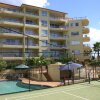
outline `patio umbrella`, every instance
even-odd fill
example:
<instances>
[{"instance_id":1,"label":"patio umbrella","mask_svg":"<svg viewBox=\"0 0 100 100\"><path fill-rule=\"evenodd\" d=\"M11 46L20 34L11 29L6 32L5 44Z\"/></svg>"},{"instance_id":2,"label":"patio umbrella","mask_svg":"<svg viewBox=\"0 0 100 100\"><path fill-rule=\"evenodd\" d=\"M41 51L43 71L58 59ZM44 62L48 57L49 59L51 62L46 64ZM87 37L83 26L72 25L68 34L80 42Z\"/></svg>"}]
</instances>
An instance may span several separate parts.
<instances>
[{"instance_id":1,"label":"patio umbrella","mask_svg":"<svg viewBox=\"0 0 100 100\"><path fill-rule=\"evenodd\" d=\"M20 75L17 77L23 78L21 77L25 76L25 72L23 72L27 69L29 69L29 66L22 64L15 67L16 70L19 70L17 74Z\"/></svg>"},{"instance_id":2,"label":"patio umbrella","mask_svg":"<svg viewBox=\"0 0 100 100\"><path fill-rule=\"evenodd\" d=\"M83 67L82 66L82 65L77 63L71 62L69 62L69 63L60 67L59 70L71 70L75 69Z\"/></svg>"},{"instance_id":3,"label":"patio umbrella","mask_svg":"<svg viewBox=\"0 0 100 100\"><path fill-rule=\"evenodd\" d=\"M15 69L29 69L29 66L27 66L23 64L16 66Z\"/></svg>"}]
</instances>

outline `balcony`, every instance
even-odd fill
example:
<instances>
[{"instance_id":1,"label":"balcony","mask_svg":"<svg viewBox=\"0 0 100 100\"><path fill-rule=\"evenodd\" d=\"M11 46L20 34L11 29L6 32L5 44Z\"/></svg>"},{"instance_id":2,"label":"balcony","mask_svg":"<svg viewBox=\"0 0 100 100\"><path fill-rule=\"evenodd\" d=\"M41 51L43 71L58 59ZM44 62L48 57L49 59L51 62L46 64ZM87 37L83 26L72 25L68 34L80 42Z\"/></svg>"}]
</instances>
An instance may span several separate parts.
<instances>
[{"instance_id":1,"label":"balcony","mask_svg":"<svg viewBox=\"0 0 100 100\"><path fill-rule=\"evenodd\" d=\"M51 42L52 46L51 44L50 49L59 49L60 50L68 48L64 45L53 45Z\"/></svg>"},{"instance_id":2,"label":"balcony","mask_svg":"<svg viewBox=\"0 0 100 100\"><path fill-rule=\"evenodd\" d=\"M83 38L83 42L89 42L90 41L90 37L86 36L84 37Z\"/></svg>"},{"instance_id":3,"label":"balcony","mask_svg":"<svg viewBox=\"0 0 100 100\"><path fill-rule=\"evenodd\" d=\"M24 58L22 57L1 57L3 61L4 60L9 60L7 61L12 60L10 61L19 60L24 60Z\"/></svg>"},{"instance_id":4,"label":"balcony","mask_svg":"<svg viewBox=\"0 0 100 100\"><path fill-rule=\"evenodd\" d=\"M50 30L55 31L67 31L67 30L66 26L57 26L59 27L54 26L50 26Z\"/></svg>"},{"instance_id":5,"label":"balcony","mask_svg":"<svg viewBox=\"0 0 100 100\"><path fill-rule=\"evenodd\" d=\"M39 49L39 44L28 44L28 49ZM26 49L27 47L27 43L25 47Z\"/></svg>"},{"instance_id":6,"label":"balcony","mask_svg":"<svg viewBox=\"0 0 100 100\"><path fill-rule=\"evenodd\" d=\"M40 27L38 26L40 25L31 23L27 23L25 24L26 28L37 29Z\"/></svg>"},{"instance_id":7,"label":"balcony","mask_svg":"<svg viewBox=\"0 0 100 100\"><path fill-rule=\"evenodd\" d=\"M83 44L83 47L84 51L92 51L91 47L87 44Z\"/></svg>"},{"instance_id":8,"label":"balcony","mask_svg":"<svg viewBox=\"0 0 100 100\"><path fill-rule=\"evenodd\" d=\"M54 17L50 16L49 20L51 21L58 22L65 22L65 18L61 17Z\"/></svg>"},{"instance_id":9,"label":"balcony","mask_svg":"<svg viewBox=\"0 0 100 100\"><path fill-rule=\"evenodd\" d=\"M35 19L39 18L39 14L32 13L28 12L25 13L22 11L10 9L11 10L2 8L1 7L0 12L1 14L6 15L6 14L11 16L18 17L22 17L26 16L28 18L35 18Z\"/></svg>"},{"instance_id":10,"label":"balcony","mask_svg":"<svg viewBox=\"0 0 100 100\"><path fill-rule=\"evenodd\" d=\"M20 11L16 10L12 10L14 9L10 10L3 8L1 8L0 10L0 14L13 16L16 17L23 17L24 15L24 13Z\"/></svg>"},{"instance_id":11,"label":"balcony","mask_svg":"<svg viewBox=\"0 0 100 100\"><path fill-rule=\"evenodd\" d=\"M3 37L7 37L8 39L8 37L12 38L10 37L15 38L23 38L23 35L21 34L16 33L18 34L15 33L1 33L0 31L0 37L2 38Z\"/></svg>"},{"instance_id":12,"label":"balcony","mask_svg":"<svg viewBox=\"0 0 100 100\"><path fill-rule=\"evenodd\" d=\"M89 22L89 20L87 19L82 19L82 26L88 26Z\"/></svg>"},{"instance_id":13,"label":"balcony","mask_svg":"<svg viewBox=\"0 0 100 100\"><path fill-rule=\"evenodd\" d=\"M14 41L13 43L9 42L2 42L1 45L2 43L2 48L17 48L15 49L19 48L23 48L23 45L21 43L17 42L15 43Z\"/></svg>"},{"instance_id":14,"label":"balcony","mask_svg":"<svg viewBox=\"0 0 100 100\"><path fill-rule=\"evenodd\" d=\"M39 34L30 34L26 33L26 35L30 36L32 38L39 39ZM25 36L26 38L28 37L26 36Z\"/></svg>"},{"instance_id":15,"label":"balcony","mask_svg":"<svg viewBox=\"0 0 100 100\"><path fill-rule=\"evenodd\" d=\"M84 26L82 32L83 30L83 34L89 34L90 31L89 28L84 28Z\"/></svg>"},{"instance_id":16,"label":"balcony","mask_svg":"<svg viewBox=\"0 0 100 100\"><path fill-rule=\"evenodd\" d=\"M23 60L22 51L21 53L17 51L18 52L14 51L16 52L10 51L5 51L0 53L0 57L4 60ZM4 52L5 52L5 53L4 54Z\"/></svg>"},{"instance_id":17,"label":"balcony","mask_svg":"<svg viewBox=\"0 0 100 100\"><path fill-rule=\"evenodd\" d=\"M25 25L23 23L16 21L11 21L0 19L0 25L1 25L5 27L7 26L8 28L9 26L16 27L23 27Z\"/></svg>"},{"instance_id":18,"label":"balcony","mask_svg":"<svg viewBox=\"0 0 100 100\"><path fill-rule=\"evenodd\" d=\"M28 18L33 18L31 19L35 18L33 19L39 19L39 14L38 13L36 14L31 12L27 12L26 10L25 16Z\"/></svg>"},{"instance_id":19,"label":"balcony","mask_svg":"<svg viewBox=\"0 0 100 100\"><path fill-rule=\"evenodd\" d=\"M56 36L50 35L50 39L53 40L58 40L58 41L62 40L66 40L66 36Z\"/></svg>"}]
</instances>

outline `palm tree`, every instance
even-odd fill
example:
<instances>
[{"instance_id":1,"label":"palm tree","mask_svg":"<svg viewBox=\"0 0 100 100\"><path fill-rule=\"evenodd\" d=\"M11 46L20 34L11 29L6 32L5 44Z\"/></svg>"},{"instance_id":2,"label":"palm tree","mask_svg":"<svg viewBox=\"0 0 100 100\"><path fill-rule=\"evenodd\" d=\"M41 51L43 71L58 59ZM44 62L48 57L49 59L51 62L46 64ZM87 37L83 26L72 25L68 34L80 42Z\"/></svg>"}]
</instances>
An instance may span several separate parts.
<instances>
[{"instance_id":1,"label":"palm tree","mask_svg":"<svg viewBox=\"0 0 100 100\"><path fill-rule=\"evenodd\" d=\"M95 43L93 48L95 52L97 52L98 57L98 61L99 59L100 47L100 42L97 42Z\"/></svg>"},{"instance_id":2,"label":"palm tree","mask_svg":"<svg viewBox=\"0 0 100 100\"><path fill-rule=\"evenodd\" d=\"M93 80L94 78L94 74L96 79L96 67L99 66L100 66L100 61L92 60L90 63L90 64L93 68Z\"/></svg>"},{"instance_id":3,"label":"palm tree","mask_svg":"<svg viewBox=\"0 0 100 100\"><path fill-rule=\"evenodd\" d=\"M0 60L0 71L3 71L1 70L6 69L7 65L6 61Z\"/></svg>"},{"instance_id":4,"label":"palm tree","mask_svg":"<svg viewBox=\"0 0 100 100\"><path fill-rule=\"evenodd\" d=\"M34 68L40 68L40 74L41 74L40 78L42 81L42 75L43 73L42 68L43 70L42 66L46 66L47 70L48 73L48 64L50 64L50 61L45 58L46 57L40 56L42 57L35 57L28 59L27 60L27 65L31 66L33 69L34 71Z\"/></svg>"},{"instance_id":5,"label":"palm tree","mask_svg":"<svg viewBox=\"0 0 100 100\"><path fill-rule=\"evenodd\" d=\"M45 58L46 57L41 56L40 58L39 56L38 63L38 64L41 70L41 75L40 79L42 80L42 79L43 69L42 71L43 68L41 67L46 66L47 72L48 74L48 64L50 64L50 61Z\"/></svg>"},{"instance_id":6,"label":"palm tree","mask_svg":"<svg viewBox=\"0 0 100 100\"><path fill-rule=\"evenodd\" d=\"M66 63L71 62L69 61L73 61L73 58L71 57L63 56L59 58L58 61L65 64Z\"/></svg>"}]
</instances>

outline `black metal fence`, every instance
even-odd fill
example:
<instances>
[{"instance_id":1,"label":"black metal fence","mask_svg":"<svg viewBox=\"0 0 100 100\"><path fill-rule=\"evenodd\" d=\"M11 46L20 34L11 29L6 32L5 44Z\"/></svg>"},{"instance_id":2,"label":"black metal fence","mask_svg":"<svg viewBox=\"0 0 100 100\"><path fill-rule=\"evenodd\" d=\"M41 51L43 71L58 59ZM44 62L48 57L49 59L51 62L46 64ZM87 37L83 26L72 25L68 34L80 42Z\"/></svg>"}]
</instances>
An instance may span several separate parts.
<instances>
[{"instance_id":1,"label":"black metal fence","mask_svg":"<svg viewBox=\"0 0 100 100\"><path fill-rule=\"evenodd\" d=\"M83 54L85 53L77 54L74 53L70 54L61 52L60 54L59 54L55 52L56 53L49 52L43 53L45 52L23 52L25 53L21 52L6 52L2 51L1 53L0 51L0 62L1 60L0 64L2 61L6 61L7 63L7 69L2 69L2 71L0 71L0 94L14 93L19 92L34 90L48 88L48 86L34 85L30 84L31 77L34 75L31 74L31 70L32 70L30 67L26 69L15 69L15 66L19 65L23 63L26 64L28 63L25 63L27 58L34 57L39 57L39 55L44 56L46 58L50 57L50 58L55 60L55 62L56 60L57 62L60 57L72 57L74 62L80 62L81 57L89 57L85 59L89 60L92 59L97 59L97 54L95 53L87 53ZM68 71L62 73L68 73L68 77L62 78L61 79L66 85L83 82L89 81L89 71L93 74L93 70L91 66L90 69L86 69L86 65L83 63L82 62L83 66L81 70L79 69L73 72L74 71L71 71L70 76L69 78L69 73ZM9 83L9 88L12 89L12 92L6 91L7 90L6 88L8 85ZM27 79L24 84L21 82L23 78ZM38 68L34 69L38 72L39 72L39 69ZM17 91L16 91L19 86L21 88ZM15 90L13 90L13 87L17 89ZM93 77L93 75L90 76L92 79ZM36 75L35 73L34 76ZM25 57L26 59L24 59Z\"/></svg>"}]
</instances>

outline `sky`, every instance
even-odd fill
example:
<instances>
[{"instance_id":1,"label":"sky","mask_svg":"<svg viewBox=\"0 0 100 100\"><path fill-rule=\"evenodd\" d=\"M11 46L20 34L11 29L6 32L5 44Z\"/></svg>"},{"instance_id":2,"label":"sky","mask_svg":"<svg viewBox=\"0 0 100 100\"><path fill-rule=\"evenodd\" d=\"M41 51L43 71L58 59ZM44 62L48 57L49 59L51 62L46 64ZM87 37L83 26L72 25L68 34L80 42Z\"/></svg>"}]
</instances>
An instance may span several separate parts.
<instances>
[{"instance_id":1,"label":"sky","mask_svg":"<svg viewBox=\"0 0 100 100\"><path fill-rule=\"evenodd\" d=\"M89 20L89 26L88 26L90 30L90 31L89 35L91 40L90 40L89 44L91 45L91 48L95 42L100 42L100 0L0 0L0 2L11 4L16 5L21 5L23 2L23 4L27 4L36 6L43 7L55 10L58 10L59 11L68 13L69 17L75 18L76 17L87 17Z\"/></svg>"}]
</instances>

